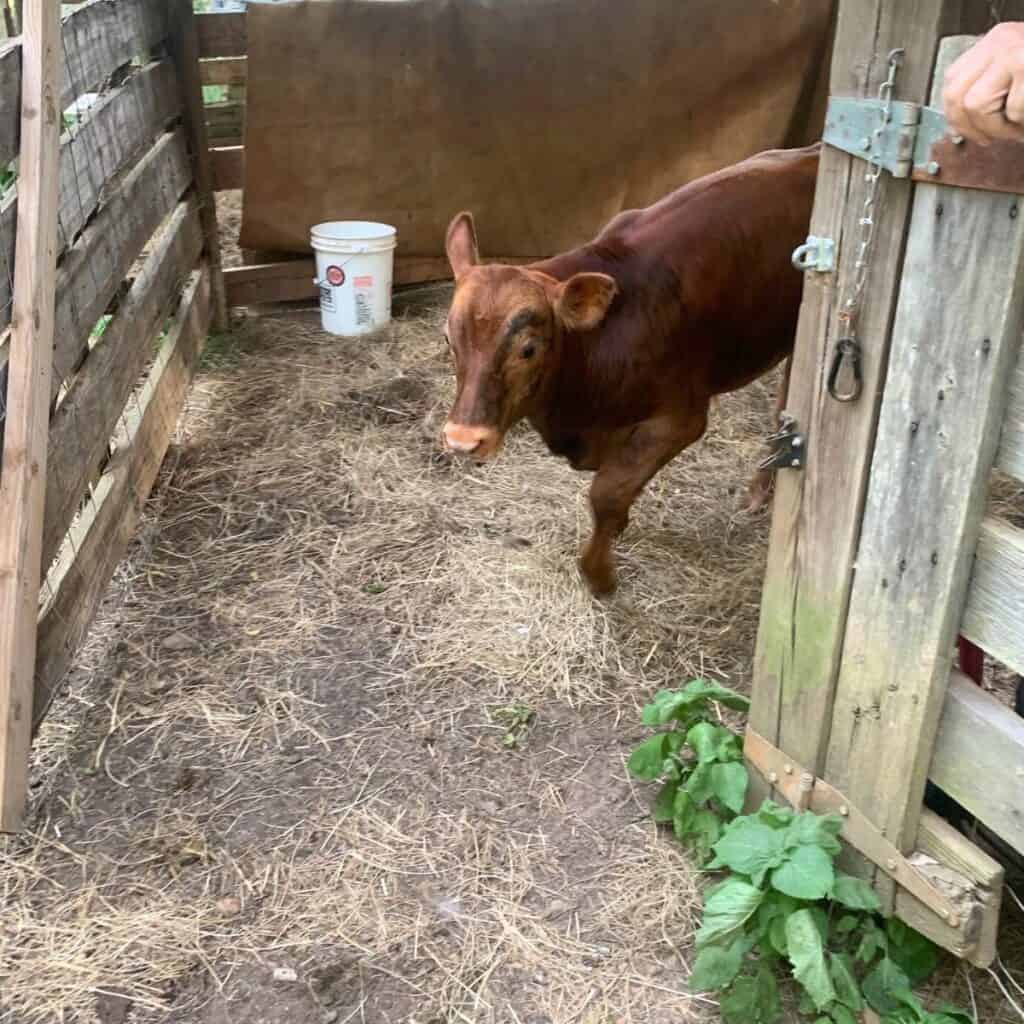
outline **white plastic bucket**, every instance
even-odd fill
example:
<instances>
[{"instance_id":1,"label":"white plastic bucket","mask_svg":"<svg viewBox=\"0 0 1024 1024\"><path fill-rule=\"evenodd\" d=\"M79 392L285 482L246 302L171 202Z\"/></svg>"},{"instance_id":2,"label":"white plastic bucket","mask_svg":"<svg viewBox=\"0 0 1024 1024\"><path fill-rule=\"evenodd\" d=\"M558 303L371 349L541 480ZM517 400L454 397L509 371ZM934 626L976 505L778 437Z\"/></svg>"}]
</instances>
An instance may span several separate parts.
<instances>
[{"instance_id":1,"label":"white plastic bucket","mask_svg":"<svg viewBox=\"0 0 1024 1024\"><path fill-rule=\"evenodd\" d=\"M388 225L363 221L337 221L318 224L311 228L311 243L316 259L316 284L319 289L321 318L323 330L336 335L362 335L376 330L390 323L394 248L396 244L396 229Z\"/></svg>"}]
</instances>

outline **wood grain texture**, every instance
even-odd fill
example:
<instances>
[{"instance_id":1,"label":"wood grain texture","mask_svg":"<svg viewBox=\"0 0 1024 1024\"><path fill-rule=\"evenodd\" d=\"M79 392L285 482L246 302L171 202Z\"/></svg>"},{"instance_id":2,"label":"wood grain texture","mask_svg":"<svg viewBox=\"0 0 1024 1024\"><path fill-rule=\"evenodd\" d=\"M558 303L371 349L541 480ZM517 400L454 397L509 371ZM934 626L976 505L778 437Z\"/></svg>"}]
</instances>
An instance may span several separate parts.
<instances>
[{"instance_id":1,"label":"wood grain texture","mask_svg":"<svg viewBox=\"0 0 1024 1024\"><path fill-rule=\"evenodd\" d=\"M951 676L929 772L933 781L1018 852L1024 853L1024 721L1009 708L959 672L954 671Z\"/></svg>"},{"instance_id":2,"label":"wood grain texture","mask_svg":"<svg viewBox=\"0 0 1024 1024\"><path fill-rule=\"evenodd\" d=\"M121 286L131 266L155 231L176 206L192 179L183 129L179 127L175 132L164 134L107 196L103 205L62 261L58 275L57 331L54 352L55 383L69 380L86 355L91 331Z\"/></svg>"},{"instance_id":3,"label":"wood grain texture","mask_svg":"<svg viewBox=\"0 0 1024 1024\"><path fill-rule=\"evenodd\" d=\"M241 189L244 183L244 146L239 145L224 147L214 147L210 149L210 154L214 191Z\"/></svg>"},{"instance_id":4,"label":"wood grain texture","mask_svg":"<svg viewBox=\"0 0 1024 1024\"><path fill-rule=\"evenodd\" d=\"M90 0L66 16L61 23L61 41L58 45L62 78L60 108L65 110L79 95L99 90L115 71L136 57L146 55L164 39L168 29L166 0ZM18 153L18 120L21 55L20 44L0 48L0 167L10 161Z\"/></svg>"},{"instance_id":5,"label":"wood grain texture","mask_svg":"<svg viewBox=\"0 0 1024 1024\"><path fill-rule=\"evenodd\" d=\"M228 327L226 292L222 268L219 232L213 188L213 177L207 132L204 122L203 94L199 74L200 52L197 23L192 0L168 0L171 14L171 33L168 41L171 54L176 66L184 104L183 116L205 241L205 258L211 277L212 313L213 330L223 333Z\"/></svg>"},{"instance_id":6,"label":"wood grain texture","mask_svg":"<svg viewBox=\"0 0 1024 1024\"><path fill-rule=\"evenodd\" d=\"M0 831L15 831L22 826L26 801L38 599L40 586L42 515L44 505L54 316L60 121L59 105L60 31L57 6L49 0L25 0L20 173L21 200L18 221L5 437L0 466Z\"/></svg>"},{"instance_id":7,"label":"wood grain texture","mask_svg":"<svg viewBox=\"0 0 1024 1024\"><path fill-rule=\"evenodd\" d=\"M200 79L203 85L215 85L230 86L245 85L247 78L247 57L224 57L204 60L199 63Z\"/></svg>"},{"instance_id":8,"label":"wood grain texture","mask_svg":"<svg viewBox=\"0 0 1024 1024\"><path fill-rule=\"evenodd\" d=\"M917 186L862 530L826 766L826 778L844 792L904 851L913 843L970 572L1007 399L1009 379L1019 346L1024 280L1024 218L1019 217L1017 197L923 184Z\"/></svg>"},{"instance_id":9,"label":"wood grain texture","mask_svg":"<svg viewBox=\"0 0 1024 1024\"><path fill-rule=\"evenodd\" d=\"M982 524L960 632L983 650L1019 673L1024 674L1024 531L996 518L987 517Z\"/></svg>"},{"instance_id":10,"label":"wood grain texture","mask_svg":"<svg viewBox=\"0 0 1024 1024\"><path fill-rule=\"evenodd\" d=\"M126 428L119 433L116 450L98 485L95 499L74 527L75 545L68 544L49 578L54 596L40 612L32 724L37 729L91 624L111 576L136 531L145 504L174 431L207 332L210 315L210 276L206 268L192 277L177 308L175 322L162 346L136 403L132 403Z\"/></svg>"},{"instance_id":11,"label":"wood grain texture","mask_svg":"<svg viewBox=\"0 0 1024 1024\"><path fill-rule=\"evenodd\" d=\"M96 210L110 182L132 159L137 157L181 110L181 102L173 66L167 60L152 63L135 74L124 84L104 96L91 110L88 119L72 134L65 132L61 140L58 224L58 255L73 243L79 232ZM13 196L0 210L0 267L6 255L13 265L17 197ZM0 332L9 321L9 280L0 272Z\"/></svg>"},{"instance_id":12,"label":"wood grain texture","mask_svg":"<svg viewBox=\"0 0 1024 1024\"><path fill-rule=\"evenodd\" d=\"M53 417L50 428L47 485L42 548L44 566L52 562L93 477L108 452L108 446L134 386L152 356L155 342L176 298L200 256L203 241L195 198L179 204L135 277L130 290L120 302L100 340L90 352Z\"/></svg>"},{"instance_id":13,"label":"wood grain texture","mask_svg":"<svg viewBox=\"0 0 1024 1024\"><path fill-rule=\"evenodd\" d=\"M751 726L818 775L824 769L843 635L889 345L889 331L898 283L912 185L885 176L859 332L863 351L864 390L858 402L843 405L829 398L825 385L839 330L836 312L850 289L866 190L864 162L827 147L822 155L810 232L836 239L840 263L835 275L807 275L794 355L787 405L807 439L805 469L778 474L754 671ZM875 96L887 73L887 54L897 46L907 50L898 78L898 98L920 102L926 99L936 42L952 19L959 16L959 5L941 0L919 0L897 4L881 0L849 0L840 5L829 92L838 96ZM756 777L750 789L754 802L767 795L768 786Z\"/></svg>"},{"instance_id":14,"label":"wood grain texture","mask_svg":"<svg viewBox=\"0 0 1024 1024\"><path fill-rule=\"evenodd\" d=\"M199 47L199 57L204 58L211 58L243 56L247 54L247 42L245 13L206 13L196 15L196 19Z\"/></svg>"},{"instance_id":15,"label":"wood grain texture","mask_svg":"<svg viewBox=\"0 0 1024 1024\"><path fill-rule=\"evenodd\" d=\"M922 813L914 848L921 864L926 864L925 858L932 862L921 870L931 870L933 882L948 893L961 892L960 901L968 911L955 927L946 922L904 890L897 890L896 911L899 917L943 948L979 967L988 967L997 955L996 942L1004 879L1004 868L936 814L927 810Z\"/></svg>"},{"instance_id":16,"label":"wood grain texture","mask_svg":"<svg viewBox=\"0 0 1024 1024\"><path fill-rule=\"evenodd\" d=\"M1011 392L1003 428L1000 446L997 456L997 467L1024 484L1024 360L1019 359L1011 386Z\"/></svg>"}]
</instances>

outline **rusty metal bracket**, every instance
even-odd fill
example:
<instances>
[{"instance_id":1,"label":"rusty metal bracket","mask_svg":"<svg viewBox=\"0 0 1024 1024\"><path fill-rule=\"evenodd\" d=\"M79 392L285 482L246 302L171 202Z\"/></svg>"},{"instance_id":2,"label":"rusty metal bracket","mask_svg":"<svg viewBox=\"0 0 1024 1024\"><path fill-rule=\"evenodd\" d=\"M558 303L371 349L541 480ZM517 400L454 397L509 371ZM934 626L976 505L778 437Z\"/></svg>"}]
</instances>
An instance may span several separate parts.
<instances>
[{"instance_id":1,"label":"rusty metal bracket","mask_svg":"<svg viewBox=\"0 0 1024 1024\"><path fill-rule=\"evenodd\" d=\"M1024 143L997 141L986 147L974 144L950 133L944 114L938 109L903 101L893 101L883 128L878 133L877 146L872 146L873 130L885 108L881 100L844 97L829 97L823 142L862 159L872 161L896 178L908 178L951 186L1024 195Z\"/></svg>"},{"instance_id":2,"label":"rusty metal bracket","mask_svg":"<svg viewBox=\"0 0 1024 1024\"><path fill-rule=\"evenodd\" d=\"M954 928L960 925L960 912L948 896L932 884L873 823L840 792L825 781L817 778L749 727L745 735L744 753L746 758L783 797L798 810L810 810L819 814L835 813L845 819L841 835L850 845L888 875L898 884L935 912Z\"/></svg>"}]
</instances>

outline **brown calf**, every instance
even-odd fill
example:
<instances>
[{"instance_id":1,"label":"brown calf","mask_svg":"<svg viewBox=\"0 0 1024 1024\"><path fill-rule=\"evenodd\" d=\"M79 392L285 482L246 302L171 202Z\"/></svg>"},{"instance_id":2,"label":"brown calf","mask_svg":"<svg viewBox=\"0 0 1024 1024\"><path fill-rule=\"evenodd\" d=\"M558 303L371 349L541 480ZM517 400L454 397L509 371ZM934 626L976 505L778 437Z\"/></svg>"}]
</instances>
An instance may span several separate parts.
<instances>
[{"instance_id":1,"label":"brown calf","mask_svg":"<svg viewBox=\"0 0 1024 1024\"><path fill-rule=\"evenodd\" d=\"M594 593L609 593L616 587L610 545L627 524L630 506L650 479L672 458L704 434L711 396L740 388L774 367L792 351L803 280L790 264L791 252L807 235L820 148L767 152L686 185L647 209L620 213L593 241L571 252L524 267L480 265L473 219L467 212L453 218L445 247L457 283L445 328L457 371L457 393L444 433L447 446L481 460L494 456L510 426L527 417L554 454L565 456L575 469L595 472L590 492L595 530L581 557L581 570Z\"/></svg>"}]
</instances>

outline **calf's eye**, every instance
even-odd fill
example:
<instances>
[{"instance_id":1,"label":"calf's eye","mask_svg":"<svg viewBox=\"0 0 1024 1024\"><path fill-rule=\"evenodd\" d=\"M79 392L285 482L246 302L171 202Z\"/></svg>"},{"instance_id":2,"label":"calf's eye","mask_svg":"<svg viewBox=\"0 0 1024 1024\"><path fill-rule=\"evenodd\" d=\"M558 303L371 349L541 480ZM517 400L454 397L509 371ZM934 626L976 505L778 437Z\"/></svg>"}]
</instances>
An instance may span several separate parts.
<instances>
[{"instance_id":1,"label":"calf's eye","mask_svg":"<svg viewBox=\"0 0 1024 1024\"><path fill-rule=\"evenodd\" d=\"M531 344L526 344L521 351L521 355L523 359L531 359L535 354L535 347Z\"/></svg>"}]
</instances>

